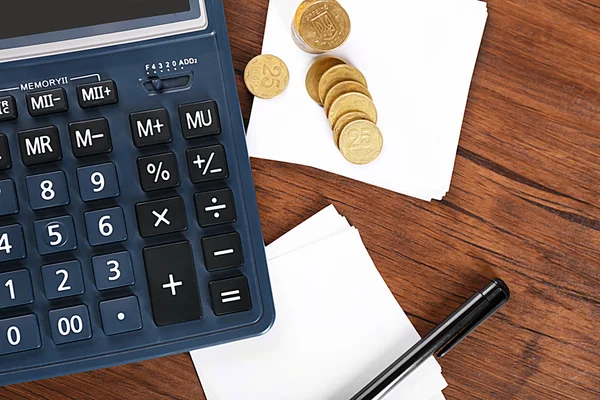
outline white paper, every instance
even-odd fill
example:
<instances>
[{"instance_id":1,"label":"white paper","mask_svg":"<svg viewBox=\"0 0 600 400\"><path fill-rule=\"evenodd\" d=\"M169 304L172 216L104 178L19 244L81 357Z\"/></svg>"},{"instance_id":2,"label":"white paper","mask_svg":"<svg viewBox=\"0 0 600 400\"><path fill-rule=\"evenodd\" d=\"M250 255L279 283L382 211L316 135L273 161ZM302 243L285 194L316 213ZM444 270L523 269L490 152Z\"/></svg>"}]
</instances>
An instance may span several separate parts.
<instances>
[{"instance_id":1,"label":"white paper","mask_svg":"<svg viewBox=\"0 0 600 400\"><path fill-rule=\"evenodd\" d=\"M366 76L379 113L379 126L384 136L384 151L375 162L366 166L354 166L344 159L333 143L331 131L322 109L310 99L305 89L305 75L315 57L300 50L293 42L289 31L298 0L271 0L268 13L263 52L277 55L285 61L291 74L288 90L278 98L270 100L255 99L248 131L248 145L251 156L312 166L425 200L440 199L449 189L469 87L487 16L486 4L478 1L454 0L433 3L416 0L391 1L387 0L341 0L352 20L352 31L349 41L335 54L359 68Z\"/></svg>"},{"instance_id":2,"label":"white paper","mask_svg":"<svg viewBox=\"0 0 600 400\"><path fill-rule=\"evenodd\" d=\"M270 261L269 267L278 317L271 331L260 337L192 352L192 357L206 394L209 400L247 400L314 399L345 399L350 397L420 338L399 306L372 262L356 230L330 206L273 243L275 251L270 254L276 258ZM442 389L446 387L439 364L432 358L387 396L387 400L401 399L405 400L440 399ZM314 243L313 235L318 233L324 239ZM235 384L230 380L235 377Z\"/></svg>"}]
</instances>

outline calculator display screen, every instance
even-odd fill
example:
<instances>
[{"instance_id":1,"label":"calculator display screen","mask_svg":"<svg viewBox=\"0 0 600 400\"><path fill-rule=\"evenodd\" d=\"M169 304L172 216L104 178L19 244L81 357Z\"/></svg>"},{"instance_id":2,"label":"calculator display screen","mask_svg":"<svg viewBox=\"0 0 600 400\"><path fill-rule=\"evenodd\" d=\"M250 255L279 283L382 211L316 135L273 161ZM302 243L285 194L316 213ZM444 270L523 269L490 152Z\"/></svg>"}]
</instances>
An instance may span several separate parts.
<instances>
[{"instance_id":1,"label":"calculator display screen","mask_svg":"<svg viewBox=\"0 0 600 400\"><path fill-rule=\"evenodd\" d=\"M190 0L52 0L12 0L6 2L0 8L0 40L87 27L118 22L130 21L145 18L190 12Z\"/></svg>"}]
</instances>

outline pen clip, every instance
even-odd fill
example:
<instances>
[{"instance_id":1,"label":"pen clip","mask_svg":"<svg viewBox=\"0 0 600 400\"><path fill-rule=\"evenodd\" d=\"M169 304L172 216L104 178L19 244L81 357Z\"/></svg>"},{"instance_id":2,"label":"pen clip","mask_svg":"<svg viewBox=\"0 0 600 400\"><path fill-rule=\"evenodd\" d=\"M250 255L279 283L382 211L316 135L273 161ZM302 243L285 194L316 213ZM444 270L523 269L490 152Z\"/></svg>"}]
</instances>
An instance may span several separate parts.
<instances>
[{"instance_id":1,"label":"pen clip","mask_svg":"<svg viewBox=\"0 0 600 400\"><path fill-rule=\"evenodd\" d=\"M494 279L491 284L486 287L481 293L487 301L486 305L477 313L467 321L465 325L455 336L451 337L448 341L436 354L436 358L442 358L457 345L462 341L474 330L488 319L500 308L507 302L510 296L510 292L507 285L500 279Z\"/></svg>"}]
</instances>

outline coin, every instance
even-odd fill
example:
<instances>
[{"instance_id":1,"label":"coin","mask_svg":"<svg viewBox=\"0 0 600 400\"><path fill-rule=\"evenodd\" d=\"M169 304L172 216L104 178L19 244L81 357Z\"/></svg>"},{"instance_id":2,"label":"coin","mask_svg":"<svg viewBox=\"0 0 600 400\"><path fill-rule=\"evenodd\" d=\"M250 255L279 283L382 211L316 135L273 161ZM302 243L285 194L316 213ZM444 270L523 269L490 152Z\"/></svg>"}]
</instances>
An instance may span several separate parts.
<instances>
[{"instance_id":1,"label":"coin","mask_svg":"<svg viewBox=\"0 0 600 400\"><path fill-rule=\"evenodd\" d=\"M319 0L305 0L300 3L300 4L297 9L294 18L293 27L297 32L300 28L300 21L306 8L313 3Z\"/></svg>"},{"instance_id":2,"label":"coin","mask_svg":"<svg viewBox=\"0 0 600 400\"><path fill-rule=\"evenodd\" d=\"M367 82L363 74L356 68L346 64L341 65L337 65L331 68L324 73L319 83L319 97L323 103L330 89L337 84L346 81L354 81L360 83L365 87L368 87Z\"/></svg>"},{"instance_id":3,"label":"coin","mask_svg":"<svg viewBox=\"0 0 600 400\"><path fill-rule=\"evenodd\" d=\"M354 92L363 94L367 96L372 99L372 97L368 89L359 83L351 81L345 81L337 84L333 87L331 89L326 96L324 103L325 114L328 114L331 106L335 100L344 94Z\"/></svg>"},{"instance_id":4,"label":"coin","mask_svg":"<svg viewBox=\"0 0 600 400\"><path fill-rule=\"evenodd\" d=\"M277 57L272 55L259 55L251 60L246 67L244 77L245 83L249 91L257 97L265 99L272 99L285 91L289 82L289 71L285 63Z\"/></svg>"},{"instance_id":5,"label":"coin","mask_svg":"<svg viewBox=\"0 0 600 400\"><path fill-rule=\"evenodd\" d=\"M372 122L364 120L359 120L350 123L344 128L340 136L339 143L339 147L342 154L347 160L354 164L363 165L371 163L380 155L383 148L383 137L378 127Z\"/></svg>"},{"instance_id":6,"label":"coin","mask_svg":"<svg viewBox=\"0 0 600 400\"><path fill-rule=\"evenodd\" d=\"M345 64L345 61L338 58L332 57L321 57L316 60L312 65L308 71L306 78L306 88L309 95L314 101L323 106L323 102L320 100L318 91L319 85L321 78L326 71L332 67L338 65Z\"/></svg>"},{"instance_id":7,"label":"coin","mask_svg":"<svg viewBox=\"0 0 600 400\"><path fill-rule=\"evenodd\" d=\"M345 43L349 36L351 28L350 18L344 8L336 0L316 0L309 3L301 12L301 16L296 27L298 34L305 44L316 52L326 52L334 50L338 48Z\"/></svg>"},{"instance_id":8,"label":"coin","mask_svg":"<svg viewBox=\"0 0 600 400\"><path fill-rule=\"evenodd\" d=\"M333 137L336 147L339 147L339 138L343 130L349 123L360 120L369 120L369 116L362 112L350 112L345 114L339 118L335 125L333 129Z\"/></svg>"},{"instance_id":9,"label":"coin","mask_svg":"<svg viewBox=\"0 0 600 400\"><path fill-rule=\"evenodd\" d=\"M374 123L377 123L377 110L372 100L366 95L359 93L350 93L339 96L339 98L335 100L331 107L328 117L330 125L333 128L341 116L350 112L363 112L369 116L368 120Z\"/></svg>"}]
</instances>

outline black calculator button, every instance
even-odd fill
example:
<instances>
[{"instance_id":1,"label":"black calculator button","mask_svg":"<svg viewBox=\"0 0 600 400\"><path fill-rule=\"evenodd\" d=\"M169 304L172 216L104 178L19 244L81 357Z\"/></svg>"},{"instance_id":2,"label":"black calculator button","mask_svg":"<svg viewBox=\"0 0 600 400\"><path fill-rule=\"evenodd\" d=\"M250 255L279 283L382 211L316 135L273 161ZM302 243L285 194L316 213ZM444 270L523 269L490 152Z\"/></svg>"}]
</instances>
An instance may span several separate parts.
<instances>
[{"instance_id":1,"label":"black calculator button","mask_svg":"<svg viewBox=\"0 0 600 400\"><path fill-rule=\"evenodd\" d=\"M34 223L34 230L38 252L42 255L46 255L56 253L75 250L78 245L73 218L69 215L55 218L36 221Z\"/></svg>"},{"instance_id":2,"label":"black calculator button","mask_svg":"<svg viewBox=\"0 0 600 400\"><path fill-rule=\"evenodd\" d=\"M77 306L49 311L49 319L51 330L52 339L54 343L58 345L68 343L90 339L92 334L89 311L86 305L79 305Z\"/></svg>"},{"instance_id":3,"label":"black calculator button","mask_svg":"<svg viewBox=\"0 0 600 400\"><path fill-rule=\"evenodd\" d=\"M65 173L60 171L30 176L26 176L26 183L30 206L34 210L38 210L68 205L70 200Z\"/></svg>"},{"instance_id":4,"label":"black calculator button","mask_svg":"<svg viewBox=\"0 0 600 400\"><path fill-rule=\"evenodd\" d=\"M130 114L130 121L134 144L137 148L160 144L172 142L172 133L170 119L168 112L165 108L134 113Z\"/></svg>"},{"instance_id":5,"label":"black calculator button","mask_svg":"<svg viewBox=\"0 0 600 400\"><path fill-rule=\"evenodd\" d=\"M170 152L162 154L138 158L137 163L142 189L146 192L180 186L180 181L176 157L174 153Z\"/></svg>"},{"instance_id":6,"label":"black calculator button","mask_svg":"<svg viewBox=\"0 0 600 400\"><path fill-rule=\"evenodd\" d=\"M104 118L100 118L91 120L73 123L69 124L69 129L71 145L73 153L77 158L108 153L112 152L112 144L110 131L108 121Z\"/></svg>"},{"instance_id":7,"label":"black calculator button","mask_svg":"<svg viewBox=\"0 0 600 400\"><path fill-rule=\"evenodd\" d=\"M122 287L131 286L135 283L132 258L129 252L124 251L116 253L97 256L92 258L92 265L97 289L101 291Z\"/></svg>"},{"instance_id":8,"label":"black calculator button","mask_svg":"<svg viewBox=\"0 0 600 400\"><path fill-rule=\"evenodd\" d=\"M0 216L3 216L15 214L19 212L19 208L15 185L13 180L9 179L4 180L0 180Z\"/></svg>"},{"instance_id":9,"label":"black calculator button","mask_svg":"<svg viewBox=\"0 0 600 400\"><path fill-rule=\"evenodd\" d=\"M212 146L192 149L187 149L186 154L187 162L191 180L195 183L200 183L215 180L224 179L228 178L229 174L224 147L221 145Z\"/></svg>"},{"instance_id":10,"label":"black calculator button","mask_svg":"<svg viewBox=\"0 0 600 400\"><path fill-rule=\"evenodd\" d=\"M58 130L54 125L49 127L39 128L30 130L22 131L18 134L21 155L23 163L28 166L57 161L62 160L62 153L60 140Z\"/></svg>"},{"instance_id":11,"label":"black calculator button","mask_svg":"<svg viewBox=\"0 0 600 400\"><path fill-rule=\"evenodd\" d=\"M0 274L0 309L23 305L29 304L33 303L34 299L32 283L30 274L28 270L22 269L17 271L7 272Z\"/></svg>"},{"instance_id":12,"label":"black calculator button","mask_svg":"<svg viewBox=\"0 0 600 400\"><path fill-rule=\"evenodd\" d=\"M0 226L0 263L15 260L26 258L26 249L22 225L17 224L5 226Z\"/></svg>"},{"instance_id":13,"label":"black calculator button","mask_svg":"<svg viewBox=\"0 0 600 400\"><path fill-rule=\"evenodd\" d=\"M103 81L86 84L78 85L77 90L78 101L81 108L88 108L108 105L118 103L118 94L116 85L113 80L107 80Z\"/></svg>"},{"instance_id":14,"label":"black calculator button","mask_svg":"<svg viewBox=\"0 0 600 400\"><path fill-rule=\"evenodd\" d=\"M77 176L80 194L83 201L87 202L97 200L118 197L120 194L120 188L116 168L113 162L85 167L81 167L77 169Z\"/></svg>"},{"instance_id":15,"label":"black calculator button","mask_svg":"<svg viewBox=\"0 0 600 400\"><path fill-rule=\"evenodd\" d=\"M26 97L28 109L31 116L36 117L68 111L69 107L66 91L62 88L54 89L32 93L28 93Z\"/></svg>"},{"instance_id":16,"label":"black calculator button","mask_svg":"<svg viewBox=\"0 0 600 400\"><path fill-rule=\"evenodd\" d=\"M234 267L241 267L244 263L244 259L241 241L238 232L232 232L234 233L202 238L202 244L206 268L211 271Z\"/></svg>"},{"instance_id":17,"label":"black calculator button","mask_svg":"<svg viewBox=\"0 0 600 400\"><path fill-rule=\"evenodd\" d=\"M103 327L105 334L109 336L139 330L142 328L142 318L138 298L134 296L100 302L99 306Z\"/></svg>"},{"instance_id":18,"label":"black calculator button","mask_svg":"<svg viewBox=\"0 0 600 400\"><path fill-rule=\"evenodd\" d=\"M252 308L247 278L243 276L228 279L210 282L209 285L211 300L214 312L218 316L250 310Z\"/></svg>"},{"instance_id":19,"label":"black calculator button","mask_svg":"<svg viewBox=\"0 0 600 400\"><path fill-rule=\"evenodd\" d=\"M91 246L97 246L126 241L128 238L123 210L120 206L107 209L87 212L84 216L88 240Z\"/></svg>"},{"instance_id":20,"label":"black calculator button","mask_svg":"<svg viewBox=\"0 0 600 400\"><path fill-rule=\"evenodd\" d=\"M49 265L41 266L42 278L46 296L49 300L84 294L85 290L81 263L76 260Z\"/></svg>"},{"instance_id":21,"label":"black calculator button","mask_svg":"<svg viewBox=\"0 0 600 400\"><path fill-rule=\"evenodd\" d=\"M38 320L35 315L29 314L12 318L0 320L0 356L15 353L41 348L41 340Z\"/></svg>"},{"instance_id":22,"label":"black calculator button","mask_svg":"<svg viewBox=\"0 0 600 400\"><path fill-rule=\"evenodd\" d=\"M197 193L194 197L198 222L201 227L207 227L220 224L231 223L236 222L236 210L233 195L231 190L229 188L209 192Z\"/></svg>"},{"instance_id":23,"label":"black calculator button","mask_svg":"<svg viewBox=\"0 0 600 400\"><path fill-rule=\"evenodd\" d=\"M217 135L221 133L221 126L216 102L212 100L183 105L179 107L179 115L183 134L186 139L190 139L213 135Z\"/></svg>"},{"instance_id":24,"label":"black calculator button","mask_svg":"<svg viewBox=\"0 0 600 400\"><path fill-rule=\"evenodd\" d=\"M150 294L155 323L159 326L163 326L201 319L202 313L197 280L191 245L186 241L175 243L145 248L143 251Z\"/></svg>"},{"instance_id":25,"label":"black calculator button","mask_svg":"<svg viewBox=\"0 0 600 400\"><path fill-rule=\"evenodd\" d=\"M0 133L0 171L10 169L12 165L9 146L8 145L8 140L5 134Z\"/></svg>"},{"instance_id":26,"label":"black calculator button","mask_svg":"<svg viewBox=\"0 0 600 400\"><path fill-rule=\"evenodd\" d=\"M18 118L18 113L14 97L10 96L0 97L0 122L8 121L13 120Z\"/></svg>"},{"instance_id":27,"label":"black calculator button","mask_svg":"<svg viewBox=\"0 0 600 400\"><path fill-rule=\"evenodd\" d=\"M187 229L187 221L183 199L180 197L173 197L171 198L146 202L136 204L136 211L139 229L141 237L148 237L184 231Z\"/></svg>"}]
</instances>

